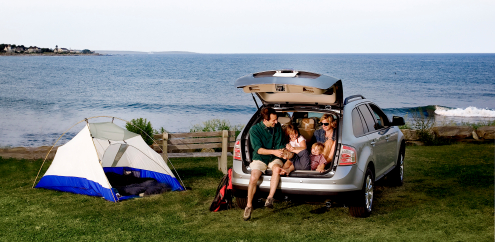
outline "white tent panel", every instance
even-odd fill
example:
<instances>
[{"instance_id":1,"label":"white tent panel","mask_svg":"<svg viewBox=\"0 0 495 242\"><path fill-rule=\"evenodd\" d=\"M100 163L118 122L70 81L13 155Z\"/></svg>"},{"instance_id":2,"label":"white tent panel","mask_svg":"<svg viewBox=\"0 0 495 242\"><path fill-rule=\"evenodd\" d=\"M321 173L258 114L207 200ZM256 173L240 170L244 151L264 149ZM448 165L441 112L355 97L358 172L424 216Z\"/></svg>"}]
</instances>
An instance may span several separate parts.
<instances>
[{"instance_id":1,"label":"white tent panel","mask_svg":"<svg viewBox=\"0 0 495 242\"><path fill-rule=\"evenodd\" d=\"M56 155L51 165L45 174L45 176L52 175L59 176L84 178L98 183L105 188L111 188L100 164L88 127L86 125L74 138L64 145L58 148Z\"/></svg>"},{"instance_id":2,"label":"white tent panel","mask_svg":"<svg viewBox=\"0 0 495 242\"><path fill-rule=\"evenodd\" d=\"M121 145L122 144L113 144L109 146L108 147L104 152L102 156L102 166L105 167L110 167L114 166L115 158L118 152Z\"/></svg>"},{"instance_id":3,"label":"white tent panel","mask_svg":"<svg viewBox=\"0 0 495 242\"><path fill-rule=\"evenodd\" d=\"M141 136L136 136L125 141L130 146L125 153L126 159L132 161L130 167L163 173L175 177L163 159L160 154L157 153L145 143Z\"/></svg>"}]
</instances>

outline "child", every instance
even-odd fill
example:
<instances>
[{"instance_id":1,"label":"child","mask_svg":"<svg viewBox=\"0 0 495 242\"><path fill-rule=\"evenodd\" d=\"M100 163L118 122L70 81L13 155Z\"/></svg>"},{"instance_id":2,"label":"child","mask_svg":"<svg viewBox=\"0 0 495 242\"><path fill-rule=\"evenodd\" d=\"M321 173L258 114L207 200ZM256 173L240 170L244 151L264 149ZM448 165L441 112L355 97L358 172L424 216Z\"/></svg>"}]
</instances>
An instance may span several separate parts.
<instances>
[{"instance_id":1,"label":"child","mask_svg":"<svg viewBox=\"0 0 495 242\"><path fill-rule=\"evenodd\" d=\"M306 142L305 138L299 134L298 128L295 128L293 124L289 124L285 126L284 131L289 142L286 146L287 150L296 154L283 165L280 175L287 175L294 170L310 170L310 164L309 153L307 149Z\"/></svg>"},{"instance_id":2,"label":"child","mask_svg":"<svg viewBox=\"0 0 495 242\"><path fill-rule=\"evenodd\" d=\"M323 153L324 149L324 144L319 142L318 142L314 144L313 144L310 157L311 161L311 170L315 170L321 173L325 170L325 166L327 162L322 153Z\"/></svg>"}]
</instances>

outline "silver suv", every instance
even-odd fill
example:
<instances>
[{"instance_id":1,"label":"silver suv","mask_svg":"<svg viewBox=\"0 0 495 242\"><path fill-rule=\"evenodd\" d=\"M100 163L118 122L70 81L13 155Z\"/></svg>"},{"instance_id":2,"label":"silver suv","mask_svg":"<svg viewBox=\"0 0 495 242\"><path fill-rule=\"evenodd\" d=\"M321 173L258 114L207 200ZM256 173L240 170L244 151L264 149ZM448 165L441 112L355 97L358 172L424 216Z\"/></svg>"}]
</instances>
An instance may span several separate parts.
<instances>
[{"instance_id":1,"label":"silver suv","mask_svg":"<svg viewBox=\"0 0 495 242\"><path fill-rule=\"evenodd\" d=\"M360 95L349 96L343 101L342 82L334 77L303 71L279 70L261 72L242 77L235 82L236 87L247 93L255 93L263 104L249 121L237 138L234 149L232 181L237 205L243 209L246 205L247 190L251 171L249 165L252 160L253 151L250 145L249 129L255 124L261 121L260 113L261 107L272 107L277 113L279 122L283 125L290 122L296 126L308 142L309 149L314 141L313 132L320 128L319 120L324 113L331 113L338 121L336 141L336 150L333 162L327 164L323 173L307 170L296 170L286 177L282 176L275 196L294 195L315 195L322 198L341 201L349 207L350 215L358 217L368 217L373 209L373 194L375 182L388 174L387 181L400 186L403 182L405 143L403 135L397 126L405 124L403 118L395 116L390 120L378 106ZM270 186L271 171L269 170L259 178L257 193L268 193Z\"/></svg>"}]
</instances>

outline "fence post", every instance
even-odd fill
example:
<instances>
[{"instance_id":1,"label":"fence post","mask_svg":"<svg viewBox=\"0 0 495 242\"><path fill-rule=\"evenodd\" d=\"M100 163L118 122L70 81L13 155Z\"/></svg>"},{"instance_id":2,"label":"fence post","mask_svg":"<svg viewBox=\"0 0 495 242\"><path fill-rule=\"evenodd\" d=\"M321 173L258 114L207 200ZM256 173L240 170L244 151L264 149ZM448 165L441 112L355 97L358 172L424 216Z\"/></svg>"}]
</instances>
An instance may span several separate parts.
<instances>
[{"instance_id":1,"label":"fence post","mask_svg":"<svg viewBox=\"0 0 495 242\"><path fill-rule=\"evenodd\" d=\"M222 133L222 151L221 158L219 161L219 170L220 170L225 174L227 174L227 160L228 142L228 130L223 130Z\"/></svg>"},{"instance_id":2,"label":"fence post","mask_svg":"<svg viewBox=\"0 0 495 242\"><path fill-rule=\"evenodd\" d=\"M166 132L165 131L162 135L162 155L163 159L165 162L166 164L168 161L168 157L167 153L168 149L168 133Z\"/></svg>"}]
</instances>

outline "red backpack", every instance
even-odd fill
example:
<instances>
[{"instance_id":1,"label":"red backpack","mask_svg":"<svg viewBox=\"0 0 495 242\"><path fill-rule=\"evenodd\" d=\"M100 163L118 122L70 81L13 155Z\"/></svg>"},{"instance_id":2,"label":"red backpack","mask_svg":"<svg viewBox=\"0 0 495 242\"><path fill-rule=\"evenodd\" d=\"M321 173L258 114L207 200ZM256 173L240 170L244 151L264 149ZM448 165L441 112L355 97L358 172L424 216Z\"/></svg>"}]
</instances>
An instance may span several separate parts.
<instances>
[{"instance_id":1,"label":"red backpack","mask_svg":"<svg viewBox=\"0 0 495 242\"><path fill-rule=\"evenodd\" d=\"M233 191L231 179L232 173L232 169L231 167L228 171L227 175L224 176L218 186L216 195L211 205L210 206L210 211L215 212L222 210L226 210L232 208L232 199Z\"/></svg>"}]
</instances>

